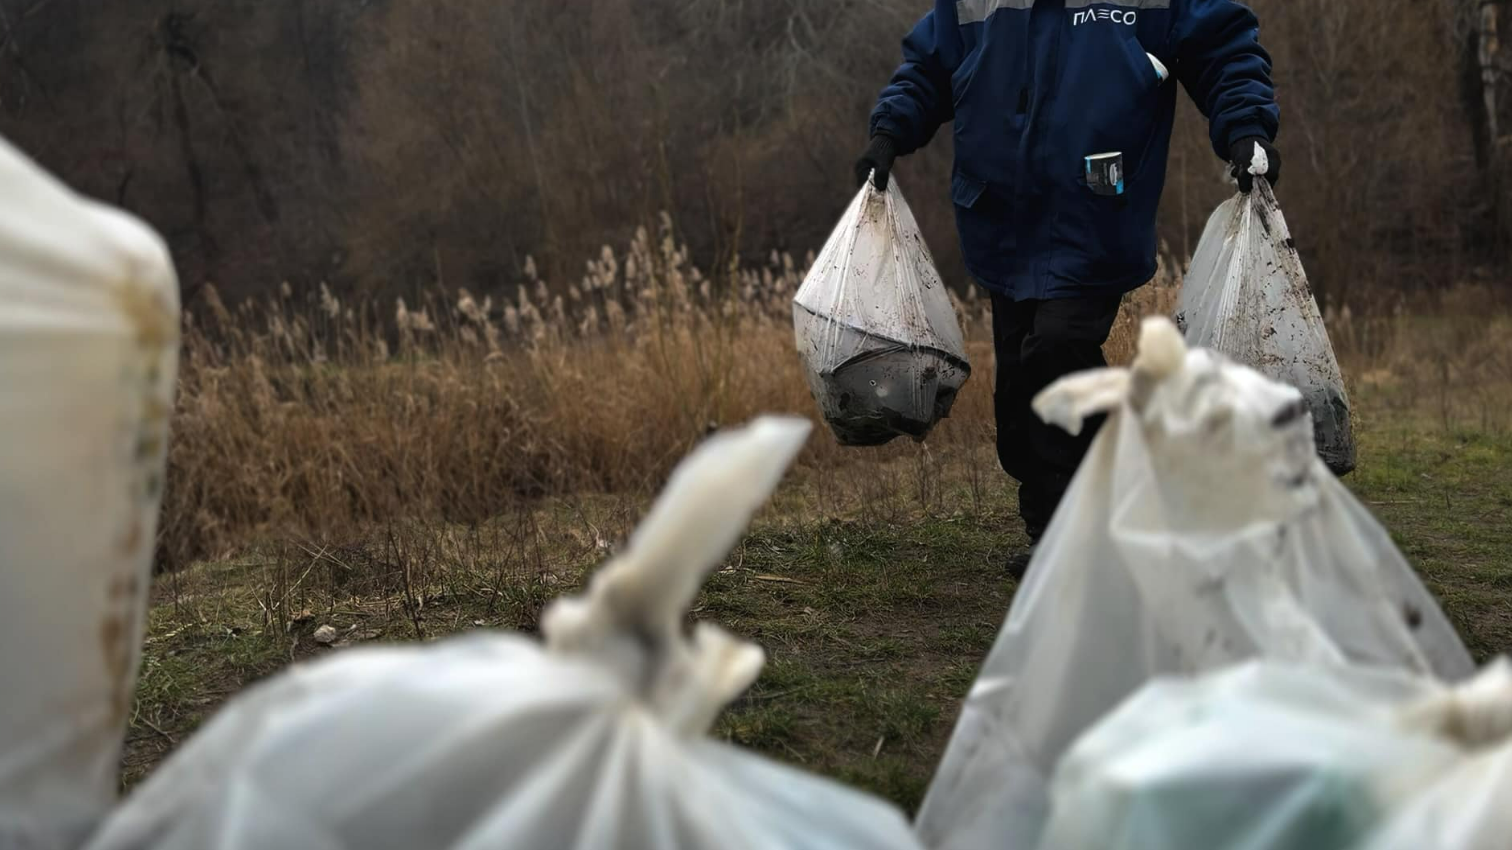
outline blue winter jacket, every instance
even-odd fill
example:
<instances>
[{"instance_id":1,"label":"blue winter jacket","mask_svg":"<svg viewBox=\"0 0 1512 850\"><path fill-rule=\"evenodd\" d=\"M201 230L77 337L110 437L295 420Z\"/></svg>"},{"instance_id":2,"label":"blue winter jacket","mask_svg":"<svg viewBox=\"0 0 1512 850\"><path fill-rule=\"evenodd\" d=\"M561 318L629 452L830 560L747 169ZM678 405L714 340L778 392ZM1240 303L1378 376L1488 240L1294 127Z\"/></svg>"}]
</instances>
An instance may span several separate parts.
<instances>
[{"instance_id":1,"label":"blue winter jacket","mask_svg":"<svg viewBox=\"0 0 1512 850\"><path fill-rule=\"evenodd\" d=\"M1147 54L1153 55L1183 84L1209 122L1213 149L1226 160L1233 142L1252 135L1274 140L1279 118L1266 51L1258 44L1255 14L1232 0L939 0L903 41L904 62L881 95L871 118L871 132L891 136L900 155L924 146L944 122L953 120L955 147L952 193L966 266L982 285L1017 300L1130 290L1149 280L1155 271L1157 205L1162 191L1177 94L1173 80L1163 81ZM1095 194L1086 183L1085 156L1116 151L1123 155L1124 193L1114 196Z\"/></svg>"}]
</instances>

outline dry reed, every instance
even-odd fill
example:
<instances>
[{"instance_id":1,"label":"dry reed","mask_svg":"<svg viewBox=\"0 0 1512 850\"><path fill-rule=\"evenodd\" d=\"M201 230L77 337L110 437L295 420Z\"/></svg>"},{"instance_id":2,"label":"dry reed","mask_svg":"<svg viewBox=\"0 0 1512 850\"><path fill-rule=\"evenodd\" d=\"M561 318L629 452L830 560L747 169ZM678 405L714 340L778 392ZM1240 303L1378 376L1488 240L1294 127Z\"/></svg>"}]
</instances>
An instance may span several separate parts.
<instances>
[{"instance_id":1,"label":"dry reed","mask_svg":"<svg viewBox=\"0 0 1512 850\"><path fill-rule=\"evenodd\" d=\"M708 431L769 411L814 415L793 343L789 302L803 276L803 264L778 253L759 264L708 275L693 265L665 216L655 232L642 228L621 253L605 247L575 282L541 280L531 264L513 294L434 293L417 304L345 303L325 288L298 298L284 286L273 299L230 309L209 289L186 319L186 346L160 549L165 568L228 553L270 539L342 537L403 520L475 523L508 513L523 499L578 493L642 493L656 486L674 462ZM1439 335L1408 332L1419 310L1401 306L1369 318L1329 317L1346 369L1369 385L1405 382L1410 395L1439 394L1445 425L1454 416L1501 417L1500 405L1512 372L1505 322L1467 301L1434 308L1476 317L1473 322L1447 322ZM933 451L932 462L957 462L974 493L998 479L990 450L992 361L987 303L969 291L958 304L976 371L952 414L922 449L904 440L875 450L842 450L826 435L812 439L800 466L824 471L858 460L883 463ZM1114 362L1130 357L1138 316L1170 312L1179 279L1166 265L1155 282L1130 296L1107 347ZM898 486L928 494L927 475Z\"/></svg>"}]
</instances>

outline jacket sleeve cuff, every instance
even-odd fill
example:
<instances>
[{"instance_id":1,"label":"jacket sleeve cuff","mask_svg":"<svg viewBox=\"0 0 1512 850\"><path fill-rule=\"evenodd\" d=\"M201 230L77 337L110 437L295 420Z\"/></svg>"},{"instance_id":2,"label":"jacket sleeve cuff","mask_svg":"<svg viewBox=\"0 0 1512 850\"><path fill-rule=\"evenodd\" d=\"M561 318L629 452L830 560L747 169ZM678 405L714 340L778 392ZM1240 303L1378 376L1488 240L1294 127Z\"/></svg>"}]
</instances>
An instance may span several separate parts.
<instances>
[{"instance_id":1,"label":"jacket sleeve cuff","mask_svg":"<svg viewBox=\"0 0 1512 850\"><path fill-rule=\"evenodd\" d=\"M870 120L869 136L873 139L880 137L885 137L892 141L894 155L904 155L911 152L917 146L909 146L904 128L885 114L878 113Z\"/></svg>"}]
</instances>

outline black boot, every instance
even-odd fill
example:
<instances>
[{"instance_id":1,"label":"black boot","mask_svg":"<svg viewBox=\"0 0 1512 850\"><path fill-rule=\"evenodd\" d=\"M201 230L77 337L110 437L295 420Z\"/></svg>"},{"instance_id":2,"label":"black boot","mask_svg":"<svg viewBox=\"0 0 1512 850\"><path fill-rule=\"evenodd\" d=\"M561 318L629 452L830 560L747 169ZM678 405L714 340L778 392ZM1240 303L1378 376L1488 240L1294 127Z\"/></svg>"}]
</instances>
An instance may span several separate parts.
<instances>
[{"instance_id":1,"label":"black boot","mask_svg":"<svg viewBox=\"0 0 1512 850\"><path fill-rule=\"evenodd\" d=\"M1045 529L1044 525L1034 524L1026 521L1025 530L1029 540L1028 547L1015 553L1008 558L1006 565L1009 573L1016 579L1022 581L1026 574Z\"/></svg>"},{"instance_id":2,"label":"black boot","mask_svg":"<svg viewBox=\"0 0 1512 850\"><path fill-rule=\"evenodd\" d=\"M1034 554L1034 547L1017 552L1009 557L1006 564L1007 570L1015 579L1021 582L1025 577Z\"/></svg>"}]
</instances>

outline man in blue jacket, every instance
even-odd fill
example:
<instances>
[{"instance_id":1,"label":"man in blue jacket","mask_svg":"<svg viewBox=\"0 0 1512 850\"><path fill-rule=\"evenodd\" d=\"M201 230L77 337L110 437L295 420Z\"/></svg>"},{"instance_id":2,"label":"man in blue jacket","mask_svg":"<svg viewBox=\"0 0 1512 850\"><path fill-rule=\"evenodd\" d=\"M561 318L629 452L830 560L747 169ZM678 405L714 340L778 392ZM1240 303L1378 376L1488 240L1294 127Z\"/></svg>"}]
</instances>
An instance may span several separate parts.
<instances>
[{"instance_id":1,"label":"man in blue jacket","mask_svg":"<svg viewBox=\"0 0 1512 850\"><path fill-rule=\"evenodd\" d=\"M1177 95L1171 75L1181 82L1209 121L1213 149L1230 163L1243 191L1249 191L1255 148L1265 151L1270 182L1278 177L1279 157L1271 146L1279 124L1267 52L1259 45L1255 14L1235 0L938 0L903 41L903 63L879 98L870 120L871 141L855 168L858 185L870 176L884 189L894 158L925 146L944 122L954 123L955 159L951 189L966 268L991 295L996 355L995 405L998 459L1019 484L1020 513L1032 543L1042 534L1089 445L1097 422L1076 438L1042 423L1031 410L1030 401L1045 386L1068 373L1107 365L1101 353L1124 294L1150 280L1156 268L1156 210L1163 186Z\"/></svg>"}]
</instances>

